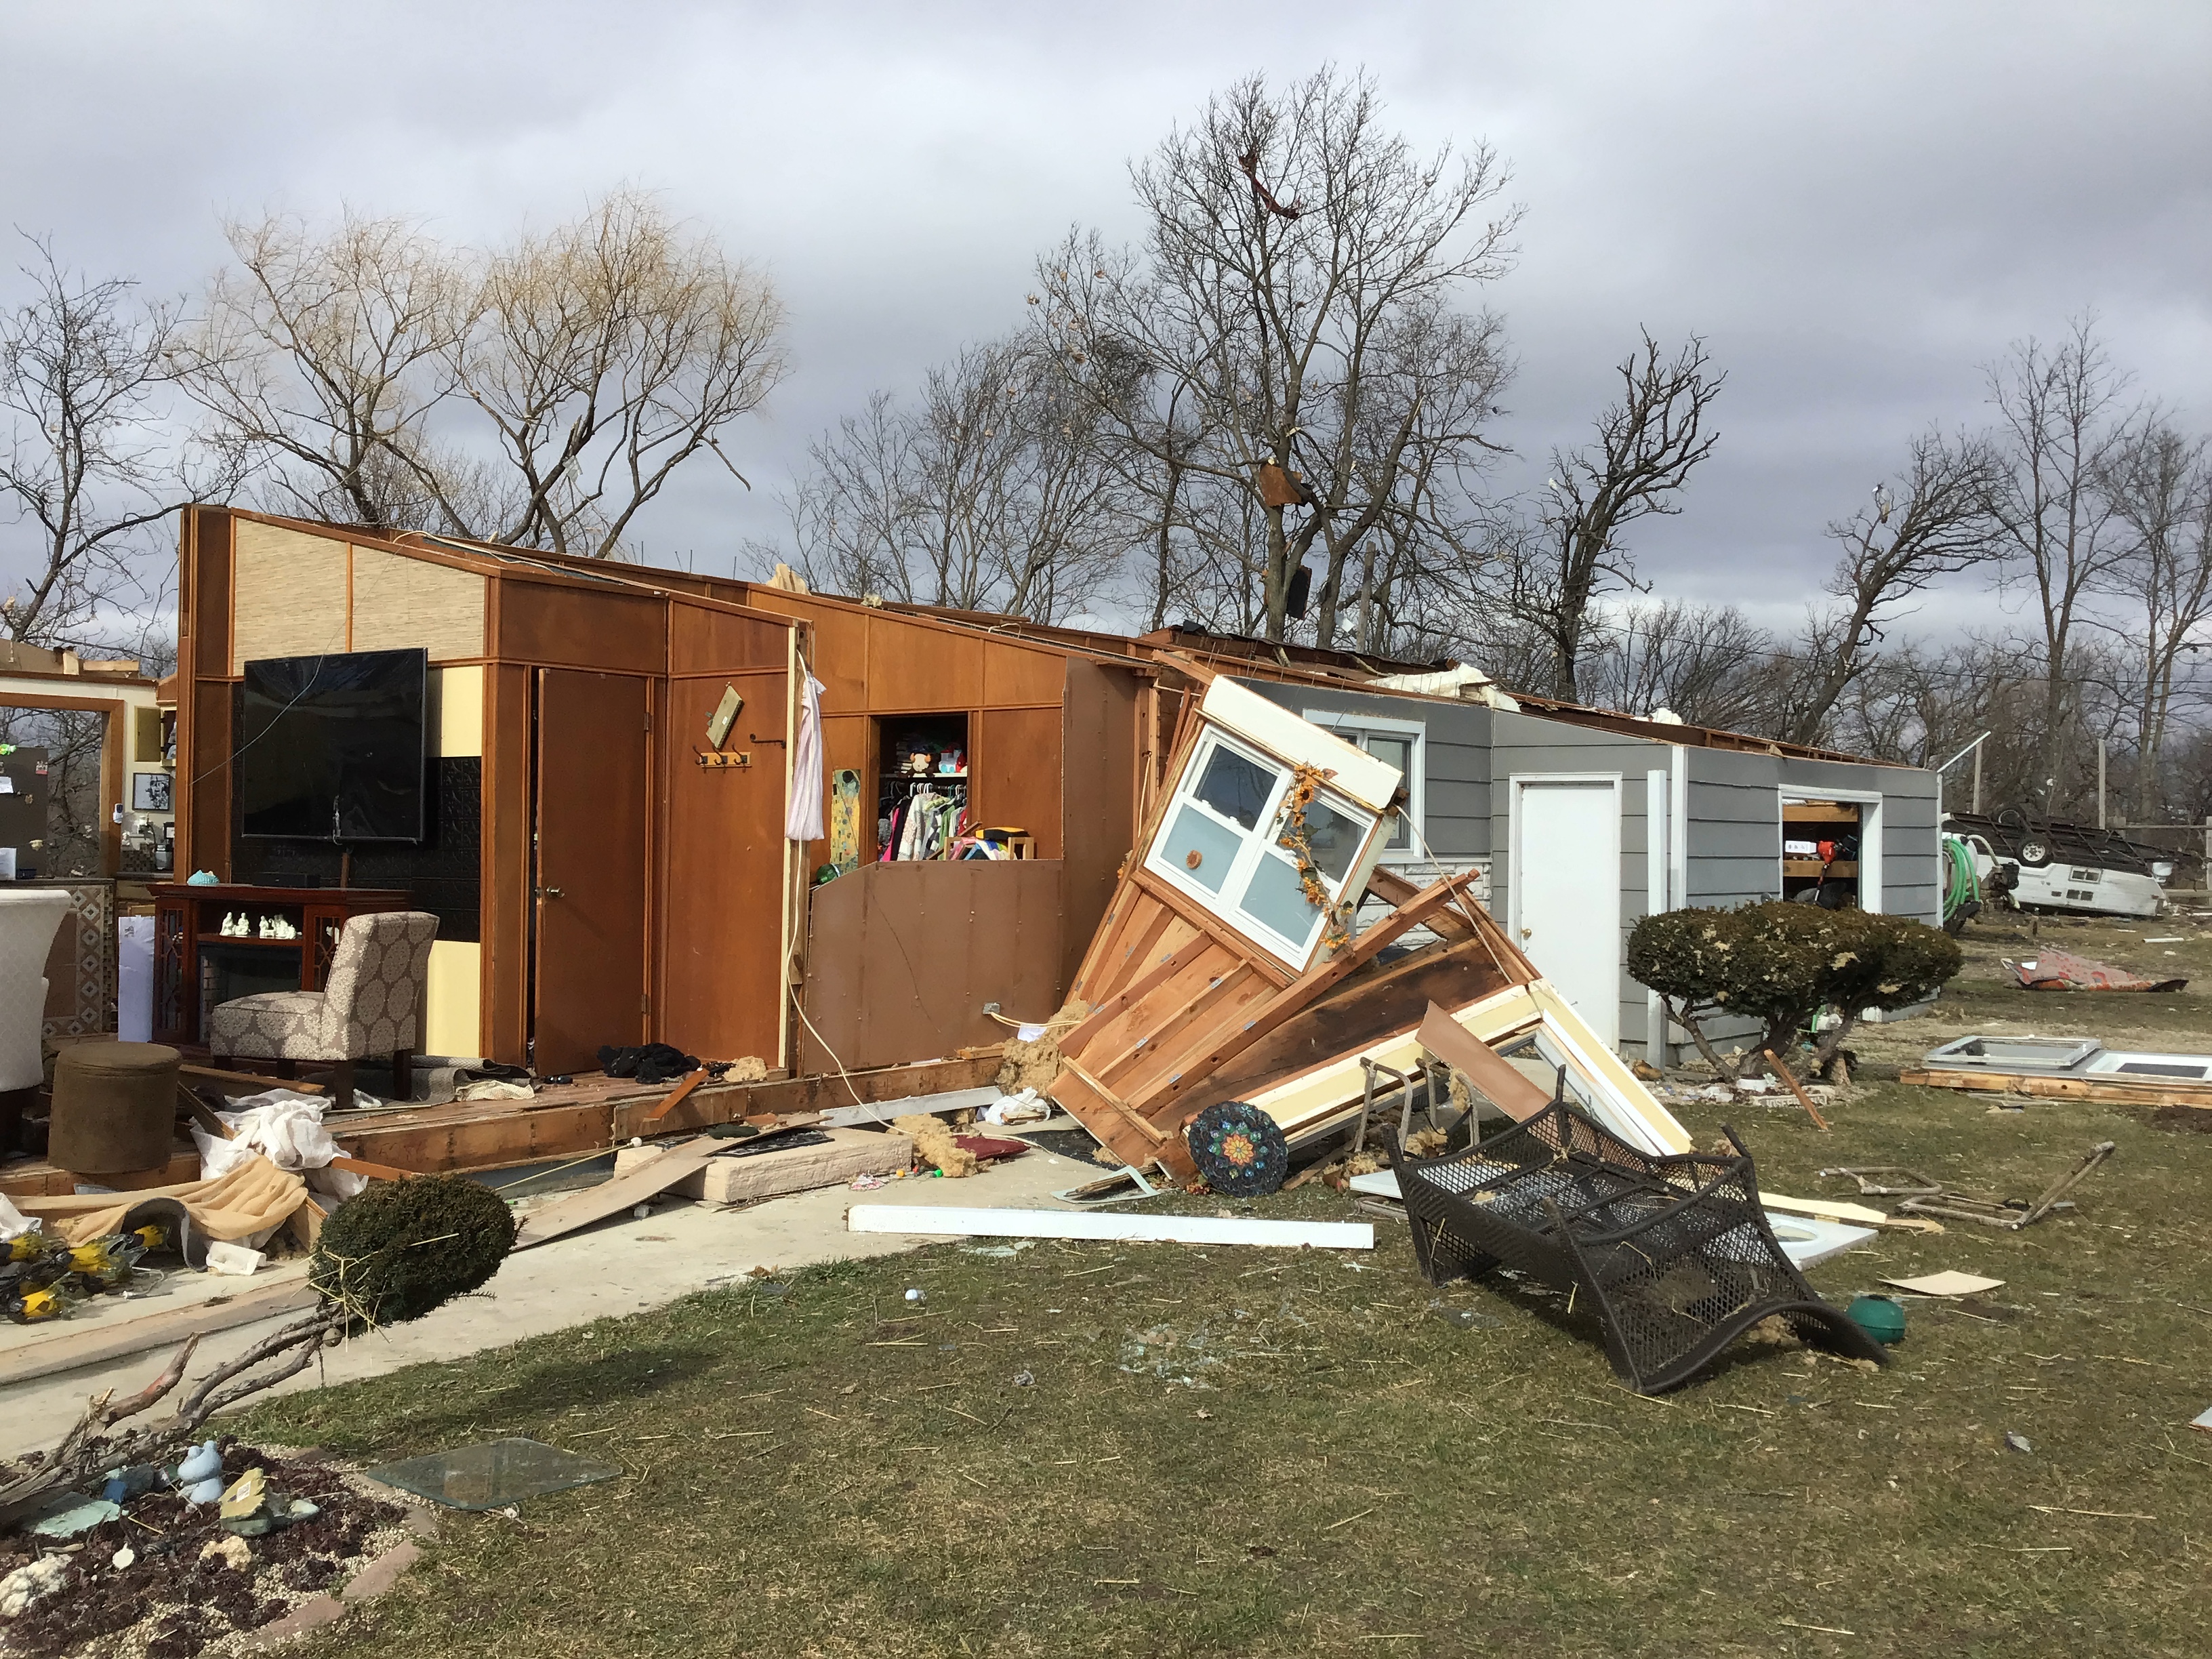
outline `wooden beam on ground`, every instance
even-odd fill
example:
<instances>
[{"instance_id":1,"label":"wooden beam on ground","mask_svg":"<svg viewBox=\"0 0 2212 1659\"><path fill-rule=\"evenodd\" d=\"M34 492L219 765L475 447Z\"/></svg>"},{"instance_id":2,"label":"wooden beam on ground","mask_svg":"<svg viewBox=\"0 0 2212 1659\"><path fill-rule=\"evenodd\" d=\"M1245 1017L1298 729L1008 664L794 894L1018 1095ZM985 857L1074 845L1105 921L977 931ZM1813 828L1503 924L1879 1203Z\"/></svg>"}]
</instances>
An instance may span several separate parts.
<instances>
[{"instance_id":1,"label":"wooden beam on ground","mask_svg":"<svg viewBox=\"0 0 2212 1659\"><path fill-rule=\"evenodd\" d=\"M2014 1094L2105 1103L2188 1107L2212 1110L2212 1085L2179 1084L2171 1079L2124 1079L2115 1073L2084 1077L1945 1069L1904 1071L1899 1080L1906 1084L1966 1091Z\"/></svg>"},{"instance_id":2,"label":"wooden beam on ground","mask_svg":"<svg viewBox=\"0 0 2212 1659\"><path fill-rule=\"evenodd\" d=\"M80 1329L58 1328L37 1346L10 1352L7 1381L13 1383L90 1366L105 1364L151 1350L170 1350L192 1334L205 1335L312 1307L318 1298L305 1281L304 1273L283 1273L272 1282L242 1281L240 1290L227 1297L109 1323L104 1321Z\"/></svg>"},{"instance_id":3,"label":"wooden beam on ground","mask_svg":"<svg viewBox=\"0 0 2212 1659\"><path fill-rule=\"evenodd\" d=\"M948 1060L852 1073L849 1081L837 1073L767 1080L753 1084L703 1083L657 1125L644 1121L663 1096L651 1091L572 1099L551 1090L533 1100L457 1101L445 1104L342 1115L325 1122L336 1140L351 1156L426 1174L490 1170L607 1151L645 1132L693 1131L741 1119L790 1115L863 1103L886 1103L988 1084L996 1074L1000 1057L992 1054L967 1060Z\"/></svg>"},{"instance_id":4,"label":"wooden beam on ground","mask_svg":"<svg viewBox=\"0 0 2212 1659\"><path fill-rule=\"evenodd\" d=\"M1237 1243L1276 1248L1373 1249L1374 1235L1371 1223L1318 1223L1239 1218L875 1204L857 1204L848 1211L848 1231L924 1237L994 1237L1077 1238L1118 1241L1215 1244Z\"/></svg>"},{"instance_id":5,"label":"wooden beam on ground","mask_svg":"<svg viewBox=\"0 0 2212 1659\"><path fill-rule=\"evenodd\" d=\"M326 1092L325 1085L296 1079L286 1079L185 1063L179 1067L182 1077L212 1082L225 1094L255 1093L281 1088L307 1095L320 1095Z\"/></svg>"},{"instance_id":6,"label":"wooden beam on ground","mask_svg":"<svg viewBox=\"0 0 2212 1659\"><path fill-rule=\"evenodd\" d=\"M1785 1084L1813 1122L1824 1132L1832 1127L1820 1115L1809 1095L1794 1074L1771 1048L1761 1050L1777 1076Z\"/></svg>"}]
</instances>

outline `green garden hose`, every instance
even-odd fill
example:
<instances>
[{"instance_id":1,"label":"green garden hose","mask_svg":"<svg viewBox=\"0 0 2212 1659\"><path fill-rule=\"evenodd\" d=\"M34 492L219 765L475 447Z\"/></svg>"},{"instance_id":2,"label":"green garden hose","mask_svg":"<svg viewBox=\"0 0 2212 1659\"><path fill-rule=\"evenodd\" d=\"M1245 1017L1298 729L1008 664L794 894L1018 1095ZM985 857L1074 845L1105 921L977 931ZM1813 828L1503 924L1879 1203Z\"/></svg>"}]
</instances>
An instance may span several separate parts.
<instances>
[{"instance_id":1,"label":"green garden hose","mask_svg":"<svg viewBox=\"0 0 2212 1659\"><path fill-rule=\"evenodd\" d=\"M1970 913L1979 907L1982 893L1972 850L1963 839L1946 835L1942 839L1945 858L1945 877L1942 902L1942 916L1947 926L1962 912Z\"/></svg>"}]
</instances>

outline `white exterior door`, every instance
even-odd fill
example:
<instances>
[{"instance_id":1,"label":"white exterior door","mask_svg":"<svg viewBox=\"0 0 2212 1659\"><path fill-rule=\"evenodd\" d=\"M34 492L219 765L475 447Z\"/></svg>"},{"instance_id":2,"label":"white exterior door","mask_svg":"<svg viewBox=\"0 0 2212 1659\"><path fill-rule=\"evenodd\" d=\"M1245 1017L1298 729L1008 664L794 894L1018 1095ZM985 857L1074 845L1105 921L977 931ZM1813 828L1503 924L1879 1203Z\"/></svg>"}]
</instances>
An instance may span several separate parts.
<instances>
[{"instance_id":1,"label":"white exterior door","mask_svg":"<svg viewBox=\"0 0 2212 1659\"><path fill-rule=\"evenodd\" d=\"M1618 1047L1623 947L1620 929L1620 781L1608 778L1515 778L1513 781L1510 925L1517 944L1609 1049Z\"/></svg>"}]
</instances>

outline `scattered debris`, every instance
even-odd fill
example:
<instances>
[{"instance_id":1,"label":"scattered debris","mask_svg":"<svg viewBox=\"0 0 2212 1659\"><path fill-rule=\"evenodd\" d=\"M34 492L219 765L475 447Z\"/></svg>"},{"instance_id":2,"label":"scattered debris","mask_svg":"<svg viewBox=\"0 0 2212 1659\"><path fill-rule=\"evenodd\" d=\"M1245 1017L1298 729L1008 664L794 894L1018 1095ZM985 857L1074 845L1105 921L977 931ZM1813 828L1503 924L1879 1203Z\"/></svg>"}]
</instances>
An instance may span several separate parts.
<instances>
[{"instance_id":1,"label":"scattered debris","mask_svg":"<svg viewBox=\"0 0 2212 1659\"><path fill-rule=\"evenodd\" d=\"M915 1156L948 1178L963 1178L975 1174L981 1162L975 1154L960 1146L954 1131L939 1118L930 1114L913 1114L891 1119L891 1128L910 1140Z\"/></svg>"},{"instance_id":2,"label":"scattered debris","mask_svg":"<svg viewBox=\"0 0 2212 1659\"><path fill-rule=\"evenodd\" d=\"M1563 1103L1553 1103L1531 1119L1462 1154L1401 1170L1399 1186L1413 1218L1416 1258L1432 1285L1477 1274L1501 1263L1592 1306L1615 1371L1638 1393L1657 1393L1690 1380L1736 1337L1770 1316L1784 1316L1802 1337L1849 1353L1879 1358L1880 1346L1808 1286L1764 1225L1753 1161L1730 1133L1730 1158L1696 1154L1651 1158Z\"/></svg>"},{"instance_id":3,"label":"scattered debris","mask_svg":"<svg viewBox=\"0 0 2212 1659\"><path fill-rule=\"evenodd\" d=\"M1134 1243L1237 1243L1284 1249L1371 1249L1374 1244L1373 1226L1365 1223L1316 1223L1232 1218L1158 1215L1133 1216L1117 1213L876 1204L853 1206L847 1213L849 1231L927 1237L1002 1237L1105 1239Z\"/></svg>"},{"instance_id":4,"label":"scattered debris","mask_svg":"<svg viewBox=\"0 0 2212 1659\"><path fill-rule=\"evenodd\" d=\"M2154 981L2131 971L2051 947L2044 947L2035 958L2020 961L2002 957L2002 964L2021 988L2036 991L2100 991L2170 993L2181 991L2188 982L2185 977Z\"/></svg>"},{"instance_id":5,"label":"scattered debris","mask_svg":"<svg viewBox=\"0 0 2212 1659\"><path fill-rule=\"evenodd\" d=\"M2106 1050L2097 1039L1969 1036L1930 1049L1918 1068L1900 1074L1906 1084L1964 1091L2142 1105L2177 1105L2212 1109L2212 1055Z\"/></svg>"},{"instance_id":6,"label":"scattered debris","mask_svg":"<svg viewBox=\"0 0 2212 1659\"><path fill-rule=\"evenodd\" d=\"M692 1162L661 1190L662 1194L723 1205L743 1203L821 1188L847 1185L861 1177L878 1180L908 1169L913 1161L913 1142L903 1133L797 1127L782 1133L719 1142L710 1156ZM617 1152L614 1181L661 1156L659 1147L627 1147ZM537 1242L537 1215L526 1218L525 1231Z\"/></svg>"},{"instance_id":7,"label":"scattered debris","mask_svg":"<svg viewBox=\"0 0 2212 1659\"><path fill-rule=\"evenodd\" d=\"M450 1508L475 1511L501 1510L522 1500L619 1478L625 1470L595 1462L535 1439L514 1437L466 1446L364 1470L367 1478Z\"/></svg>"},{"instance_id":8,"label":"scattered debris","mask_svg":"<svg viewBox=\"0 0 2212 1659\"><path fill-rule=\"evenodd\" d=\"M1978 1294L2002 1287L2005 1281L1951 1270L1909 1279L1885 1278L1880 1282L1891 1286L1929 1297L1951 1298Z\"/></svg>"},{"instance_id":9,"label":"scattered debris","mask_svg":"<svg viewBox=\"0 0 2212 1659\"><path fill-rule=\"evenodd\" d=\"M2008 1431L2003 1437L2003 1443L2010 1449L2025 1454L2032 1453L2033 1449L2030 1442L2024 1437Z\"/></svg>"},{"instance_id":10,"label":"scattered debris","mask_svg":"<svg viewBox=\"0 0 2212 1659\"><path fill-rule=\"evenodd\" d=\"M1935 1195L1907 1198L1899 1206L1899 1212L1973 1222L2014 1231L2033 1224L2058 1209L2074 1207L2063 1196L2117 1152L2116 1142L2102 1141L2094 1146L2033 1201L1990 1202L1946 1189Z\"/></svg>"}]
</instances>

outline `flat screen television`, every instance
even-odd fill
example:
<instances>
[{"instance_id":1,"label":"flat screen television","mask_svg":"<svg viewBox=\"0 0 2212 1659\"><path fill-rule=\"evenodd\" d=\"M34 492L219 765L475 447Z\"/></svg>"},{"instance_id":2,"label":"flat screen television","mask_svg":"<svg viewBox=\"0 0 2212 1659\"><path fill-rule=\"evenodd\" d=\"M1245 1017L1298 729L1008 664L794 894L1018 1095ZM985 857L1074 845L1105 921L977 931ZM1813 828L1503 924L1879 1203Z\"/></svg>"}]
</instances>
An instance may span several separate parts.
<instances>
[{"instance_id":1,"label":"flat screen television","mask_svg":"<svg viewBox=\"0 0 2212 1659\"><path fill-rule=\"evenodd\" d=\"M427 653L418 649L327 654L248 661L244 664L242 720L233 767L245 836L350 842L421 842L424 833Z\"/></svg>"}]
</instances>

